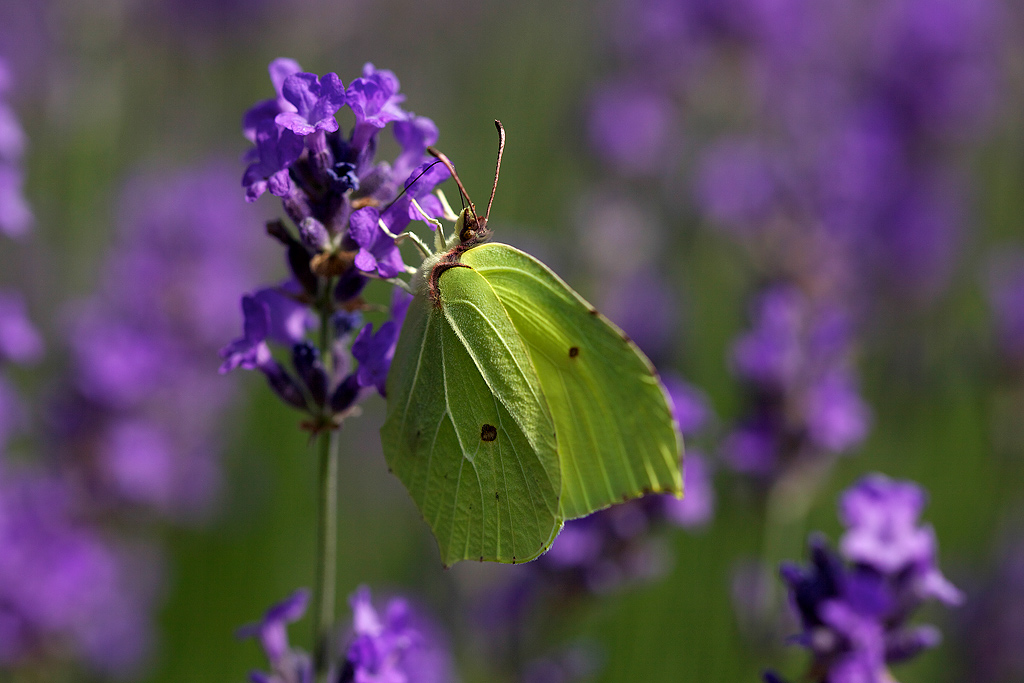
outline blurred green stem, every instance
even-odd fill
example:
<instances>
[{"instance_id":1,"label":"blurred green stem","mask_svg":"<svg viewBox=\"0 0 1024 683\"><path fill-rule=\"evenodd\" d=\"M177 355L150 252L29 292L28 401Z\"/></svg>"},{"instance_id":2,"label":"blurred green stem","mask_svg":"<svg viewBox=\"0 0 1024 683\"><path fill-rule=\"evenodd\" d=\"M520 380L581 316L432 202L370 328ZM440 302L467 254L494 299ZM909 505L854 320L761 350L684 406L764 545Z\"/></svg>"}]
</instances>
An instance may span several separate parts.
<instances>
[{"instance_id":1,"label":"blurred green stem","mask_svg":"<svg viewBox=\"0 0 1024 683\"><path fill-rule=\"evenodd\" d=\"M335 616L335 589L336 585L338 494L339 429L323 431L318 438L319 478L317 552L317 568L314 633L314 656L316 679L319 683L326 682L334 657L335 642L333 631Z\"/></svg>"}]
</instances>

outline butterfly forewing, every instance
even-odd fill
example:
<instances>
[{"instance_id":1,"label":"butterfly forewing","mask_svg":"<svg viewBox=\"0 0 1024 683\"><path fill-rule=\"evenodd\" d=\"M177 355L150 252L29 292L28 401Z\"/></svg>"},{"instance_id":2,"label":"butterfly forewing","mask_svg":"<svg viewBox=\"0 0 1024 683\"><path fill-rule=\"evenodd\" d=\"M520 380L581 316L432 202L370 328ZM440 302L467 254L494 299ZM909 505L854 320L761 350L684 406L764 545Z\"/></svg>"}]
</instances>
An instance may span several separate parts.
<instances>
[{"instance_id":1,"label":"butterfly forewing","mask_svg":"<svg viewBox=\"0 0 1024 683\"><path fill-rule=\"evenodd\" d=\"M566 520L579 517L621 501L652 492L681 493L681 466L682 443L664 390L650 362L628 338L542 263L522 252L504 244L486 244L465 252L461 261L476 270L493 289L530 352L555 423L562 474L561 511Z\"/></svg>"},{"instance_id":2,"label":"butterfly forewing","mask_svg":"<svg viewBox=\"0 0 1024 683\"><path fill-rule=\"evenodd\" d=\"M381 430L384 452L390 468L403 482L435 534L445 566L464 559L520 562L532 559L548 548L562 525L559 511L560 475L554 424L529 353L493 290L481 276L469 268L451 268L439 277L440 307L436 307L423 295L416 296L405 319L388 380L388 416Z\"/></svg>"}]
</instances>

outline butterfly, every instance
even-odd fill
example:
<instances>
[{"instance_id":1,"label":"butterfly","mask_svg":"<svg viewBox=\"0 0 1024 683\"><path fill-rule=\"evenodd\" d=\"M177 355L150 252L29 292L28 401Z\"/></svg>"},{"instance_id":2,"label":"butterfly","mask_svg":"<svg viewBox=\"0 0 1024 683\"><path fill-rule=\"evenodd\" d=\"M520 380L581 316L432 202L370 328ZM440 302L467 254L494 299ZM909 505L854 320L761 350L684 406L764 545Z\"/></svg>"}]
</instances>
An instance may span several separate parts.
<instances>
[{"instance_id":1,"label":"butterfly","mask_svg":"<svg viewBox=\"0 0 1024 683\"><path fill-rule=\"evenodd\" d=\"M488 221L506 136L497 120L500 141L494 186L485 216L479 217L450 161L440 151L430 150L452 173L467 205L458 217L453 236L425 260L410 284L415 293L405 318L387 380L387 416L380 433L388 467L403 482L436 537L444 566L466 559L515 563L533 560L550 547L564 522L654 491L682 495L681 465L682 443L666 391L650 361L626 335L539 260L509 245L489 242Z\"/></svg>"}]
</instances>

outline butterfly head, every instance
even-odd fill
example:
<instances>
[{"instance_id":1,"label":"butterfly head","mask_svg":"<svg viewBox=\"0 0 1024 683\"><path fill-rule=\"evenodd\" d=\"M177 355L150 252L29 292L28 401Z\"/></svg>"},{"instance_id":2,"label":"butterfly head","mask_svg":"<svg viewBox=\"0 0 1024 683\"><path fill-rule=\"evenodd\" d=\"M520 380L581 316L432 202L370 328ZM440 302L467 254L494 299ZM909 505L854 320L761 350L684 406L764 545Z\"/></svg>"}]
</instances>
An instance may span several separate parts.
<instances>
[{"instance_id":1,"label":"butterfly head","mask_svg":"<svg viewBox=\"0 0 1024 683\"><path fill-rule=\"evenodd\" d=\"M462 211L456 224L455 232L458 237L459 243L464 247L468 247L485 242L490 238L491 232L487 227L487 218L477 216L471 204Z\"/></svg>"}]
</instances>

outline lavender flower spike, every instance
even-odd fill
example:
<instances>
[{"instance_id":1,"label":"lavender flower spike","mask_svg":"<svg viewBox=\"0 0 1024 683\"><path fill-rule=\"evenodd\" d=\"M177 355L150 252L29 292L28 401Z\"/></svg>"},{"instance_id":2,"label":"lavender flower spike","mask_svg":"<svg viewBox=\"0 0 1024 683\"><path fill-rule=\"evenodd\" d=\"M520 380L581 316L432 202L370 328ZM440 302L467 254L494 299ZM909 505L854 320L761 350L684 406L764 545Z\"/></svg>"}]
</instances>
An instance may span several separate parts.
<instances>
[{"instance_id":1,"label":"lavender flower spike","mask_svg":"<svg viewBox=\"0 0 1024 683\"><path fill-rule=\"evenodd\" d=\"M363 586L349 599L353 612L353 635L347 649L346 664L340 679L341 683L449 683L454 680L450 658L433 624L411 608L407 601L401 598L391 598L381 614L372 604L369 589Z\"/></svg>"},{"instance_id":2,"label":"lavender flower spike","mask_svg":"<svg viewBox=\"0 0 1024 683\"><path fill-rule=\"evenodd\" d=\"M936 566L934 533L930 527L918 527L918 517L926 501L923 490L912 482L897 482L875 473L853 486L842 497L839 514L848 528L841 545L847 563L819 536L811 537L811 566L806 570L786 563L780 571L803 629L792 641L809 649L814 657L808 679L817 683L891 683L888 666L906 660L940 642L939 632L931 626L913 626L908 623L914 612L929 597L952 605L960 601L960 593L942 577ZM777 675L768 672L765 681L782 681Z\"/></svg>"}]
</instances>

